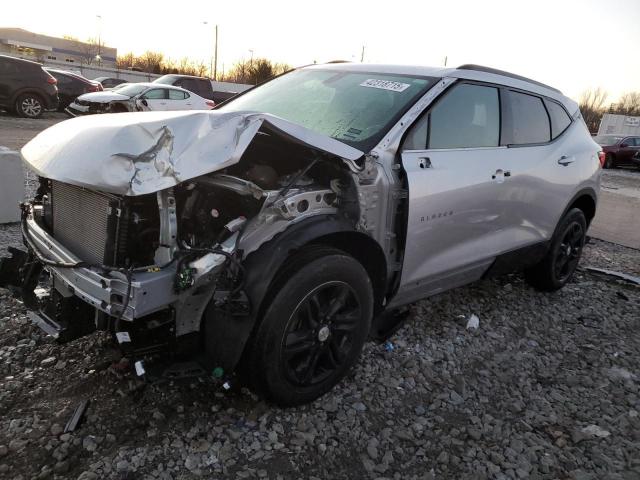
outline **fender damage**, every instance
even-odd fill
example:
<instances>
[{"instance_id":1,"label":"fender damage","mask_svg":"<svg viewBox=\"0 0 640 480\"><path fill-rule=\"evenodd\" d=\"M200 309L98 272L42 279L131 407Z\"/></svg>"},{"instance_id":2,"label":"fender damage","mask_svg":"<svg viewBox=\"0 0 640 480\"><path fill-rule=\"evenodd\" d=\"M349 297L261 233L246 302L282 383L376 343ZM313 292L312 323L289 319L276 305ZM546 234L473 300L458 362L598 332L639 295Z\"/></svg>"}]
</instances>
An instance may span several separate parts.
<instances>
[{"instance_id":1,"label":"fender damage","mask_svg":"<svg viewBox=\"0 0 640 480\"><path fill-rule=\"evenodd\" d=\"M209 351L209 366L223 365L228 370L235 366L255 318L256 288L246 283L256 276L244 259L251 254L260 255L262 245L270 243L290 226L312 218L339 219L341 230L357 230L360 223L356 180L365 155L354 148L271 115L251 113L226 113L214 112L162 112L88 116L63 122L41 133L21 150L25 162L42 180L34 201L23 205L22 230L28 250L0 263L0 278L4 285L17 285L22 296L34 300L29 304L39 310L32 318L50 333L68 341L97 328L112 331L123 349L136 358L193 350L202 340L203 318L217 329L225 329L224 322L246 319L238 334L238 347ZM102 222L102 207L110 213ZM328 221L327 232L335 222Z\"/></svg>"}]
</instances>

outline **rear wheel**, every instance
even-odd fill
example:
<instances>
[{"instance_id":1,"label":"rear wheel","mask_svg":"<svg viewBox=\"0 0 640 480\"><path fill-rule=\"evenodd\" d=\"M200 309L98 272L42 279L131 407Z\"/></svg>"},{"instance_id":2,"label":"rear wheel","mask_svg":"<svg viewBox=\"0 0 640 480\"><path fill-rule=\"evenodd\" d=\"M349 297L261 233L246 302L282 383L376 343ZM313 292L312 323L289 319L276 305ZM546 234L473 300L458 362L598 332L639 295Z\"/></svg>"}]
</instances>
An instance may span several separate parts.
<instances>
[{"instance_id":1,"label":"rear wheel","mask_svg":"<svg viewBox=\"0 0 640 480\"><path fill-rule=\"evenodd\" d=\"M17 97L15 104L15 109L17 114L22 117L29 118L37 118L41 116L44 110L44 103L39 95L31 93L25 93Z\"/></svg>"},{"instance_id":2,"label":"rear wheel","mask_svg":"<svg viewBox=\"0 0 640 480\"><path fill-rule=\"evenodd\" d=\"M611 169L615 167L614 162L613 155L609 153L608 152L605 156L604 168L607 169Z\"/></svg>"},{"instance_id":3,"label":"rear wheel","mask_svg":"<svg viewBox=\"0 0 640 480\"><path fill-rule=\"evenodd\" d=\"M574 208L569 211L562 219L557 227L548 252L541 262L525 271L525 277L528 283L541 291L554 291L563 287L570 279L577 268L585 241L587 225L585 215L580 209Z\"/></svg>"},{"instance_id":4,"label":"rear wheel","mask_svg":"<svg viewBox=\"0 0 640 480\"><path fill-rule=\"evenodd\" d=\"M283 406L289 406L310 402L328 391L343 378L357 360L369 331L373 309L373 297L372 286L367 273L360 263L342 251L323 247L312 247L310 250L289 260L287 268L278 277L275 295L266 309L261 322L250 345L248 366L254 387L271 400Z\"/></svg>"}]
</instances>

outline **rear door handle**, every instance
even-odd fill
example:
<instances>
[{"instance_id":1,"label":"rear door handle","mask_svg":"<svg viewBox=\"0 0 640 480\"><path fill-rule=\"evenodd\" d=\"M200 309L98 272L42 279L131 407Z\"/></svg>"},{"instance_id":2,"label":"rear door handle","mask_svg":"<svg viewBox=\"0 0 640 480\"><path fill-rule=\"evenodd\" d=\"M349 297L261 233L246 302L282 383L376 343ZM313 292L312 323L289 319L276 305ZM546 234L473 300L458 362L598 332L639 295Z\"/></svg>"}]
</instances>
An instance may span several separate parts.
<instances>
[{"instance_id":1,"label":"rear door handle","mask_svg":"<svg viewBox=\"0 0 640 480\"><path fill-rule=\"evenodd\" d=\"M568 156L564 155L562 155L558 160L557 163L560 164L558 165L567 166L575 161L574 160L570 160Z\"/></svg>"}]
</instances>

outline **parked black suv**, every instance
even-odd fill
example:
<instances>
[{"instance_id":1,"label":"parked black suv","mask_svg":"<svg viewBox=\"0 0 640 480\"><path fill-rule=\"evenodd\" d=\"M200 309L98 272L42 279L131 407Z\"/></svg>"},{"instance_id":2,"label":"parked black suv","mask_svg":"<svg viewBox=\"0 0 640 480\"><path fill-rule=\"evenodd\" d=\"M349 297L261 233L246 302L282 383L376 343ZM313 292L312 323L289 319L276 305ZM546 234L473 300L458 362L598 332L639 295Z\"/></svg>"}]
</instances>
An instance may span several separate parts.
<instances>
[{"instance_id":1,"label":"parked black suv","mask_svg":"<svg viewBox=\"0 0 640 480\"><path fill-rule=\"evenodd\" d=\"M58 105L58 90L56 85L57 81L53 76L46 72L40 64L30 61L3 55L0 55L0 107L25 118L39 118L44 110L55 110Z\"/></svg>"},{"instance_id":2,"label":"parked black suv","mask_svg":"<svg viewBox=\"0 0 640 480\"><path fill-rule=\"evenodd\" d=\"M190 91L206 99L213 100L214 94L211 81L208 78L185 75L170 74L160 77L152 82L161 84L178 86Z\"/></svg>"}]
</instances>

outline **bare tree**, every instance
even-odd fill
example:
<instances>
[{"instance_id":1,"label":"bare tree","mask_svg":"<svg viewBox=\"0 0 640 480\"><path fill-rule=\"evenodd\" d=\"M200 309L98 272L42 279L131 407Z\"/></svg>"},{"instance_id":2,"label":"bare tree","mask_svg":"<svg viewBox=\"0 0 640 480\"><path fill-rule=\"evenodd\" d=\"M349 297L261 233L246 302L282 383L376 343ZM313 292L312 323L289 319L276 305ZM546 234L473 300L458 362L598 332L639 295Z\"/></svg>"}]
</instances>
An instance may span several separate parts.
<instances>
[{"instance_id":1,"label":"bare tree","mask_svg":"<svg viewBox=\"0 0 640 480\"><path fill-rule=\"evenodd\" d=\"M599 87L598 88L585 91L581 94L579 102L580 109L584 120L590 132L595 133L597 132L602 115L605 113L605 104L608 94L606 91Z\"/></svg>"},{"instance_id":2,"label":"bare tree","mask_svg":"<svg viewBox=\"0 0 640 480\"><path fill-rule=\"evenodd\" d=\"M257 58L250 61L241 61L236 63L224 77L223 80L238 83L245 83L256 84L261 83L274 77L291 69L289 65L282 63L276 63L264 58Z\"/></svg>"},{"instance_id":3,"label":"bare tree","mask_svg":"<svg viewBox=\"0 0 640 480\"><path fill-rule=\"evenodd\" d=\"M640 116L640 92L627 92L621 96L618 102L610 105L609 112L610 113L631 116Z\"/></svg>"},{"instance_id":4,"label":"bare tree","mask_svg":"<svg viewBox=\"0 0 640 480\"><path fill-rule=\"evenodd\" d=\"M144 71L148 73L162 73L162 65L164 60L164 56L162 53L150 51L146 51L145 53L136 59L136 65Z\"/></svg>"}]
</instances>

